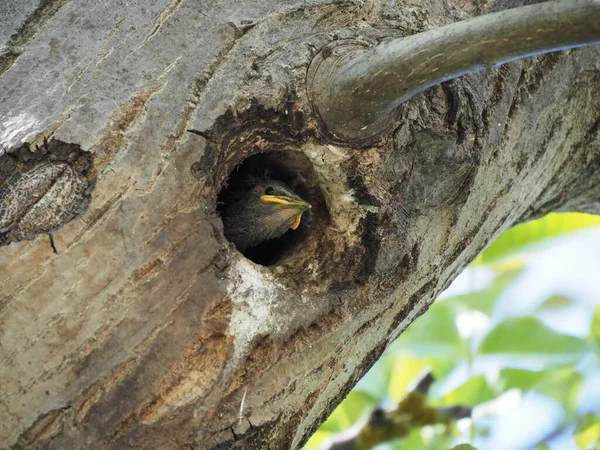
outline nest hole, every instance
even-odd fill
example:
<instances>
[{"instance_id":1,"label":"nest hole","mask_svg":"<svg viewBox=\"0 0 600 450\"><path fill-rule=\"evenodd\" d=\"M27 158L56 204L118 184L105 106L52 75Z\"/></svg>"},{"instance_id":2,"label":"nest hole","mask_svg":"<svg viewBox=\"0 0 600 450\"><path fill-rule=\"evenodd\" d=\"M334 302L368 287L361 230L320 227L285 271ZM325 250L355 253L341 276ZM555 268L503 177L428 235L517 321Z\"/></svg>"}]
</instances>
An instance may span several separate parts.
<instances>
[{"instance_id":1,"label":"nest hole","mask_svg":"<svg viewBox=\"0 0 600 450\"><path fill-rule=\"evenodd\" d=\"M289 260L291 256L301 250L305 242L310 239L318 239L322 232L324 223L328 221L328 214L325 201L309 159L302 152L289 150L273 150L268 152L251 155L233 168L218 196L217 205L217 211L222 219L229 207L240 201L249 190L253 189L260 180L271 179L284 184L301 198L311 204L311 209L303 213L299 226L295 230L290 229L282 236L264 241L254 246L242 249L237 245L234 234L227 227L226 221L224 221L224 233L226 238L236 246L245 257L257 264L265 266L275 266Z\"/></svg>"}]
</instances>

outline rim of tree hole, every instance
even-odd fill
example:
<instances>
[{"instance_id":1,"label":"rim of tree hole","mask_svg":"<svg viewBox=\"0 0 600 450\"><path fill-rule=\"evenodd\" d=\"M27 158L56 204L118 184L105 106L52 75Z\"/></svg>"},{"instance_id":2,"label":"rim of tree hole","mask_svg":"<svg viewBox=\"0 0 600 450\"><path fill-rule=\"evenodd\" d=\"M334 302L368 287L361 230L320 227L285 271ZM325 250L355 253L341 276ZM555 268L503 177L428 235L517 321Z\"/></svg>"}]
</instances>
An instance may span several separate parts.
<instances>
[{"instance_id":1,"label":"rim of tree hole","mask_svg":"<svg viewBox=\"0 0 600 450\"><path fill-rule=\"evenodd\" d=\"M222 219L225 209L229 206L252 188L256 181L268 178L284 184L297 194L302 199L310 203L311 208L303 213L299 226L295 230L290 229L282 236L262 242L241 251L246 258L257 264L268 267L276 266L288 261L295 253L304 251L303 243L310 239L318 239L329 220L329 213L315 173L309 158L300 151L280 149L250 155L232 168L218 194L216 209ZM224 223L224 233L229 242L235 245L230 238L230 231Z\"/></svg>"}]
</instances>

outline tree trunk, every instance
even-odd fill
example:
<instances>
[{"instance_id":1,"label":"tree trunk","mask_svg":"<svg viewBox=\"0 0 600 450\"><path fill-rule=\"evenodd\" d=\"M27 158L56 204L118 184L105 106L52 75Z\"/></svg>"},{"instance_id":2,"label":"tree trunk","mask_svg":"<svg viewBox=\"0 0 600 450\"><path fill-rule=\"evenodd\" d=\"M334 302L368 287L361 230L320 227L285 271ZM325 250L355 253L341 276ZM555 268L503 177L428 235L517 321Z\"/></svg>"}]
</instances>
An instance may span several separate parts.
<instances>
[{"instance_id":1,"label":"tree trunk","mask_svg":"<svg viewBox=\"0 0 600 450\"><path fill-rule=\"evenodd\" d=\"M300 447L384 350L495 236L516 223L561 209L600 213L600 49L592 47L524 59L459 78L420 93L399 108L394 131L366 149L330 143L320 132L309 101L305 78L312 59L331 41L357 38L368 43L411 34L517 4L511 1L457 3L441 0L399 2L379 0L128 1L11 0L0 5L0 100L0 188L5 216L0 249L0 448L173 448L287 449ZM239 253L224 237L219 211L239 171L267 170L303 190L313 203L312 216L295 232L258 254ZM55 254L47 235L52 232Z\"/></svg>"}]
</instances>

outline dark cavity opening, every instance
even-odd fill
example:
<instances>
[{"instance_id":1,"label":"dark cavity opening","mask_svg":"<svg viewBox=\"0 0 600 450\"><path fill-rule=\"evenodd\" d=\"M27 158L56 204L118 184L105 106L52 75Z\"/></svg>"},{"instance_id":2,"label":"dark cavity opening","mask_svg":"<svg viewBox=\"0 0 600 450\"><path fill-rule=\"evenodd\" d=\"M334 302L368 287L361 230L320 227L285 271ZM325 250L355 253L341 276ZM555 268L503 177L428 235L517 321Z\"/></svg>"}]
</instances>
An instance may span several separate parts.
<instances>
[{"instance_id":1,"label":"dark cavity opening","mask_svg":"<svg viewBox=\"0 0 600 450\"><path fill-rule=\"evenodd\" d=\"M247 193L263 180L271 179L284 184L302 199L310 203L313 208L303 213L299 227L295 230L289 229L280 237L264 241L254 246L242 249L237 245L235 233L226 227L228 221L224 220L224 233L226 238L235 245L245 257L258 264L265 266L273 266L279 264L301 248L302 243L319 235L316 231L317 226L328 216L324 200L310 162L304 154L298 151L284 150L274 150L269 152L252 155L233 168L224 186L218 196L217 210L222 220L228 212L228 208L240 201ZM250 226L261 226L258 221Z\"/></svg>"}]
</instances>

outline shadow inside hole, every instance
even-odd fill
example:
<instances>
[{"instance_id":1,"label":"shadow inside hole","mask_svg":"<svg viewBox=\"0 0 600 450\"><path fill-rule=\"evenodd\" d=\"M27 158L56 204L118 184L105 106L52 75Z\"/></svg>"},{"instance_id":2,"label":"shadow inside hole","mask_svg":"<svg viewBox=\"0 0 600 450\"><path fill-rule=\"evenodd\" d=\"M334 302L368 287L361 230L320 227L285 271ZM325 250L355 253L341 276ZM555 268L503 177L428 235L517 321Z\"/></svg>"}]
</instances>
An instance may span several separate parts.
<instances>
[{"instance_id":1,"label":"shadow inside hole","mask_svg":"<svg viewBox=\"0 0 600 450\"><path fill-rule=\"evenodd\" d=\"M256 263L265 266L272 266L279 263L295 251L302 242L314 234L314 225L327 215L325 203L313 172L311 163L304 154L296 151L275 150L265 153L256 154L247 158L235 167L230 174L225 186L218 195L217 211L222 218L228 206L235 204L251 189L262 181L267 178L284 183L295 192L298 196L311 204L312 209L304 212L299 227L295 230L289 230L282 236L258 244L243 251L244 256ZM230 231L226 227L224 232L227 239L235 244L235 240L231 235Z\"/></svg>"}]
</instances>

